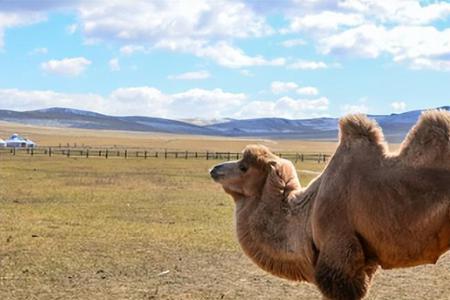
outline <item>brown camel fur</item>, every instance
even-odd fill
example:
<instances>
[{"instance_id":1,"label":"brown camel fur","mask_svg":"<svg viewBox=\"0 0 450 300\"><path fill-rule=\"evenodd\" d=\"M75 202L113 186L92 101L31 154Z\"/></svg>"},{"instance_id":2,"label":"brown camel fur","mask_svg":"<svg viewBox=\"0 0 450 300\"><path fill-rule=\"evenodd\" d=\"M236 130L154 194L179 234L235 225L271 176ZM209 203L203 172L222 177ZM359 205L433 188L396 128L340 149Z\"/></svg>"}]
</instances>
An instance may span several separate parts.
<instances>
[{"instance_id":1,"label":"brown camel fur","mask_svg":"<svg viewBox=\"0 0 450 300\"><path fill-rule=\"evenodd\" d=\"M309 282L315 284L327 299L360 299L364 297L373 274L379 266L385 269L408 267L435 262L450 247L450 112L430 111L422 114L418 122L409 132L398 153L389 153L381 130L377 124L362 115L351 115L340 119L340 135L338 148L322 173L305 188L301 189L293 163L273 155L266 147L255 145L246 147L241 160L220 164L211 169L211 176L235 199L237 236L245 253L261 268L277 276L293 280Z\"/></svg>"}]
</instances>

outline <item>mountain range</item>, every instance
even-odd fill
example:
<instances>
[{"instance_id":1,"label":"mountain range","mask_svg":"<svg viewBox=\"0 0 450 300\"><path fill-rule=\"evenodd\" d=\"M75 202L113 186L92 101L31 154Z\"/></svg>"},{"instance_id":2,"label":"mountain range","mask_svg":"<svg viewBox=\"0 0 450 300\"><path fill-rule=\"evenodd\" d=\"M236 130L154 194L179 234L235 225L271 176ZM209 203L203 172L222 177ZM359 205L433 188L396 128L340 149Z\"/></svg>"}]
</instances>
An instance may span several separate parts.
<instances>
[{"instance_id":1,"label":"mountain range","mask_svg":"<svg viewBox=\"0 0 450 300\"><path fill-rule=\"evenodd\" d=\"M338 132L338 118L320 118L292 120L280 118L268 118L246 119L242 120L232 119L217 120L217 122L190 120L190 122L151 117L137 116L111 116L88 111L66 108L55 107L40 110L26 111L0 110L0 120L24 124L43 126L91 129L133 131L204 135L217 136L271 138L290 139L331 140L336 140ZM415 110L397 114L383 115L368 115L377 121L383 129L384 134L389 142L400 142L418 118L422 110ZM450 106L445 106L438 109L450 110Z\"/></svg>"}]
</instances>

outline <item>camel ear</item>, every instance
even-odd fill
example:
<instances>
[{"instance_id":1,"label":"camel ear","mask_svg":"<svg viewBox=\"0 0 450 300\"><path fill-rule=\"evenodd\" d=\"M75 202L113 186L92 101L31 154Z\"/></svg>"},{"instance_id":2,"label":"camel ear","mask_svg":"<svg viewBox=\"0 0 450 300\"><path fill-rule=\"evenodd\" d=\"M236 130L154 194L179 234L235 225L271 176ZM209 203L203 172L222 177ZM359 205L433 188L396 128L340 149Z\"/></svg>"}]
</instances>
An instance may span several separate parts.
<instances>
[{"instance_id":1,"label":"camel ear","mask_svg":"<svg viewBox=\"0 0 450 300\"><path fill-rule=\"evenodd\" d=\"M282 170L281 169L281 165L274 159L272 160L267 161L267 165L269 166L269 173L266 181L270 181L270 184L279 188L284 188L285 184L283 178Z\"/></svg>"},{"instance_id":2,"label":"camel ear","mask_svg":"<svg viewBox=\"0 0 450 300\"><path fill-rule=\"evenodd\" d=\"M277 164L277 161L273 159L271 159L267 161L267 164L271 167L276 168Z\"/></svg>"},{"instance_id":3,"label":"camel ear","mask_svg":"<svg viewBox=\"0 0 450 300\"><path fill-rule=\"evenodd\" d=\"M284 162L274 160L274 161L270 163L270 169L269 174L267 180L275 187L283 190L284 194L287 196L293 191L295 191L301 188L300 184L295 167L292 164Z\"/></svg>"}]
</instances>

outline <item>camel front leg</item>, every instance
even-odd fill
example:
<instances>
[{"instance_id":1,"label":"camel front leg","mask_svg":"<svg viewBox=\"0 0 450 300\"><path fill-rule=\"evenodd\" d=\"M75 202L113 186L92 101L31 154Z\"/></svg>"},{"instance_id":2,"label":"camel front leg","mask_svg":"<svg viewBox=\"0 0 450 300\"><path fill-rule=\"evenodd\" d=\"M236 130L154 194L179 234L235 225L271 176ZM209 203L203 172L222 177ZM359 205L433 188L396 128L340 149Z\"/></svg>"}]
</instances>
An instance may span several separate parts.
<instances>
[{"instance_id":1,"label":"camel front leg","mask_svg":"<svg viewBox=\"0 0 450 300\"><path fill-rule=\"evenodd\" d=\"M341 300L358 300L363 298L366 294L368 286L370 280L368 274L371 269L366 266L364 253L361 245L359 241L356 237L347 237L349 238L338 239L325 243L323 249L320 249L320 253L315 268L315 278L318 286L326 299Z\"/></svg>"}]
</instances>

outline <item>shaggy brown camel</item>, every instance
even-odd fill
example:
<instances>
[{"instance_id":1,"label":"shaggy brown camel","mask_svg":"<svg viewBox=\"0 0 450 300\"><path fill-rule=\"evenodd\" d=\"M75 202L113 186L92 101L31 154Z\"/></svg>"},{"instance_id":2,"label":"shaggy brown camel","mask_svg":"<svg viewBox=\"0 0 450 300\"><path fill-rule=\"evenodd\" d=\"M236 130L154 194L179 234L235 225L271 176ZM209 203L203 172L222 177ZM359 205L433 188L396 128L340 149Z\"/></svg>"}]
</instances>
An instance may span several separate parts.
<instances>
[{"instance_id":1,"label":"shaggy brown camel","mask_svg":"<svg viewBox=\"0 0 450 300\"><path fill-rule=\"evenodd\" d=\"M277 276L293 280L309 282L315 284L327 299L360 299L364 297L373 274L379 266L385 269L408 267L435 262L450 247L450 112L430 111L422 114L419 121L408 134L398 153L394 154L388 152L382 132L376 123L361 115L350 115L340 120L340 136L338 148L322 173L303 190L300 186L296 171L292 163L274 155L265 146L247 146L241 160L221 164L214 167L209 174L235 199L237 236L244 252L261 268Z\"/></svg>"}]
</instances>

